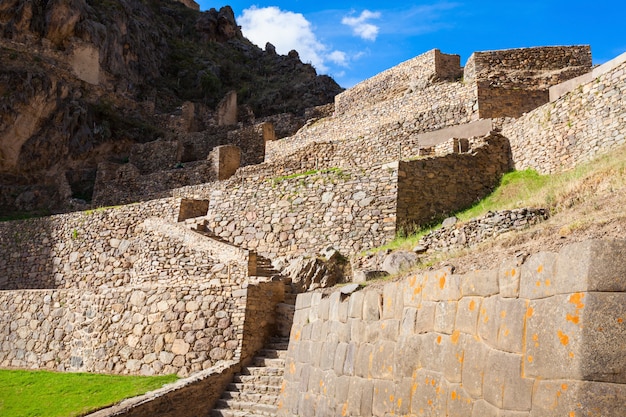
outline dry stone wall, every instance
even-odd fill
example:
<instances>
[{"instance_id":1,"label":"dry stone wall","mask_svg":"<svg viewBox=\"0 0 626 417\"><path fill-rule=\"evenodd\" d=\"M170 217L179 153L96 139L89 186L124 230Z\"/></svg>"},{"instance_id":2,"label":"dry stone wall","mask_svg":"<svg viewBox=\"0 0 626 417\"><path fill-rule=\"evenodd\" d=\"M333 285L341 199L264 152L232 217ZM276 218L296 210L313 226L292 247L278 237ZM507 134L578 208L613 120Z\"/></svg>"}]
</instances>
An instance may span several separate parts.
<instances>
[{"instance_id":1,"label":"dry stone wall","mask_svg":"<svg viewBox=\"0 0 626 417\"><path fill-rule=\"evenodd\" d=\"M353 169L339 169L304 172L284 177L235 177L214 187L189 187L178 191L187 195L191 194L200 199L208 199L210 203L206 225L212 233L237 245L269 257L315 253L331 244L343 253L354 253L364 248L377 246L393 237L396 230L395 210L397 187L397 168L378 166L367 170Z\"/></svg>"},{"instance_id":2,"label":"dry stone wall","mask_svg":"<svg viewBox=\"0 0 626 417\"><path fill-rule=\"evenodd\" d=\"M280 283L263 283L246 287L221 285L217 288L209 283L196 283L192 285L129 285L121 288L15 291L0 291L0 366L65 371L150 375L175 373L184 376L204 370L229 360L246 361L272 331L274 325L273 314L276 304L284 299L284 285ZM253 327L245 320L257 316Z\"/></svg>"},{"instance_id":3,"label":"dry stone wall","mask_svg":"<svg viewBox=\"0 0 626 417\"><path fill-rule=\"evenodd\" d=\"M470 206L486 196L498 185L502 175L511 169L510 151L507 139L495 132L483 138L470 139L468 143L469 148L466 153L452 153L442 157L428 158L412 161L400 161L398 179L397 225L399 229L411 230L413 225L423 225ZM459 142L451 139L452 143Z\"/></svg>"},{"instance_id":4,"label":"dry stone wall","mask_svg":"<svg viewBox=\"0 0 626 417\"><path fill-rule=\"evenodd\" d=\"M621 278L626 272L626 243L622 241L588 241L563 248L559 253L544 252L533 255L520 265L514 260L506 261L500 269L456 275L449 268L410 276L400 281L351 293L339 290L328 296L316 292L298 295L285 372L285 383L279 415L301 416L357 415L362 416L414 415L474 417L492 416L541 417L584 415L620 416L626 407L626 349L622 342L626 336L626 286Z\"/></svg>"},{"instance_id":5,"label":"dry stone wall","mask_svg":"<svg viewBox=\"0 0 626 417\"><path fill-rule=\"evenodd\" d=\"M180 199L170 198L116 208L59 215L44 218L0 223L0 273L0 289L45 289L108 286L122 285L130 280L129 269L133 243L137 235L137 227L148 217L159 216L173 221L177 217ZM135 254L142 248L136 247Z\"/></svg>"},{"instance_id":6,"label":"dry stone wall","mask_svg":"<svg viewBox=\"0 0 626 417\"><path fill-rule=\"evenodd\" d=\"M510 141L515 168L519 170L529 168L535 169L541 173L552 173L571 168L601 153L605 153L626 143L626 111L623 98L626 93L626 56L620 64L615 65L613 69L582 85L553 102L540 107L525 115L504 125L502 132Z\"/></svg>"},{"instance_id":7,"label":"dry stone wall","mask_svg":"<svg viewBox=\"0 0 626 417\"><path fill-rule=\"evenodd\" d=\"M546 90L551 86L575 77L591 70L592 62L591 51L588 45L562 46L525 48L480 52L475 52L468 60L464 69L464 81L469 83L488 80L491 87L509 88L520 87L527 90L538 89Z\"/></svg>"},{"instance_id":8,"label":"dry stone wall","mask_svg":"<svg viewBox=\"0 0 626 417\"><path fill-rule=\"evenodd\" d=\"M254 270L252 264L256 259L248 251L206 238L173 221L176 214L169 212L170 220L150 216L168 216L168 210L181 204L179 199L167 199L100 211L69 214L25 221L0 223L0 257L5 260L0 266L0 290L82 288L87 289L145 284L166 285L192 285L203 282L214 287L236 285L242 285Z\"/></svg>"},{"instance_id":9,"label":"dry stone wall","mask_svg":"<svg viewBox=\"0 0 626 417\"><path fill-rule=\"evenodd\" d=\"M406 155L416 154L416 138L419 134L459 124L468 123L478 119L478 107L475 86L458 83L439 83L417 91L411 91L383 102L379 102L368 107L367 111L356 111L344 114L337 114L331 118L322 119L302 129L295 135L287 139L268 143L266 161L279 160L314 142L326 142L339 143L356 158L363 160L372 154L372 149L382 153L396 153L401 144L405 149Z\"/></svg>"},{"instance_id":10,"label":"dry stone wall","mask_svg":"<svg viewBox=\"0 0 626 417\"><path fill-rule=\"evenodd\" d=\"M354 87L338 95L335 99L335 110L337 114L360 111L380 102L386 101L404 93L408 90L415 90L420 89L436 81L445 80L454 80L460 77L462 72L460 65L460 56L443 54L438 49L434 49L407 61L402 63L373 77L358 84Z\"/></svg>"}]
</instances>

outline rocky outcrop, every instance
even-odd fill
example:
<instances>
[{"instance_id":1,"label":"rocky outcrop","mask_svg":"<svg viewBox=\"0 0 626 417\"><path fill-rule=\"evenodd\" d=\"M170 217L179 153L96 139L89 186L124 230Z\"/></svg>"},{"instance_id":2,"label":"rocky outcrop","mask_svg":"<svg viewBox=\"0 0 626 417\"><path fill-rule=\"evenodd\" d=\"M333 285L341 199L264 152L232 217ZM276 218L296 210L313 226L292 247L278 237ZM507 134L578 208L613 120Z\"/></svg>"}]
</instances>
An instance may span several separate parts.
<instances>
[{"instance_id":1,"label":"rocky outcrop","mask_svg":"<svg viewBox=\"0 0 626 417\"><path fill-rule=\"evenodd\" d=\"M302 116L306 108L329 103L341 89L330 77L318 76L313 66L301 62L297 55L283 56L263 51L244 38L229 6L200 13L195 2L121 0L113 2L82 0L52 0L44 2L25 0L6 0L0 7L0 138L0 213L43 209L56 211L71 210L71 197L88 203L91 198L98 164L125 162L133 144L150 142L162 138L168 140L181 132L172 124L183 108L193 108L202 120L210 120L211 111L227 91L237 91L242 112L239 122L254 123L254 118L288 111ZM208 128L204 122L193 125L196 132Z\"/></svg>"}]
</instances>

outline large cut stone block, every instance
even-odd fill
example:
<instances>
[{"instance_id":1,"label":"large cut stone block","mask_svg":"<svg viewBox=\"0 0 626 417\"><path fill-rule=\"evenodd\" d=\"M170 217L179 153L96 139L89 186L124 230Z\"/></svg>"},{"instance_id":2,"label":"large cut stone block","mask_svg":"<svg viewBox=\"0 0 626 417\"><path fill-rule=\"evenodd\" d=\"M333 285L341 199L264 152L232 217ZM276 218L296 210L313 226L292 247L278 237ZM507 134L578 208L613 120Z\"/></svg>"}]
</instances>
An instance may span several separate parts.
<instances>
[{"instance_id":1,"label":"large cut stone block","mask_svg":"<svg viewBox=\"0 0 626 417\"><path fill-rule=\"evenodd\" d=\"M341 415L356 416L372 416L373 396L373 381L370 381L359 378L351 378L350 383L347 401L342 408L342 412Z\"/></svg>"},{"instance_id":2,"label":"large cut stone block","mask_svg":"<svg viewBox=\"0 0 626 417\"><path fill-rule=\"evenodd\" d=\"M556 276L556 267L558 254L550 252L540 252L530 257L521 267L520 297L527 299L536 299L545 298L556 294L557 287Z\"/></svg>"},{"instance_id":3,"label":"large cut stone block","mask_svg":"<svg viewBox=\"0 0 626 417\"><path fill-rule=\"evenodd\" d=\"M371 369L371 374L373 378L389 380L393 379L394 354L396 345L396 343L391 341L381 341L374 346L373 353L373 359Z\"/></svg>"},{"instance_id":4,"label":"large cut stone block","mask_svg":"<svg viewBox=\"0 0 626 417\"><path fill-rule=\"evenodd\" d=\"M380 319L382 315L382 299L381 294L374 290L370 290L365 292L365 296L363 310L363 319L367 321L376 321Z\"/></svg>"},{"instance_id":5,"label":"large cut stone block","mask_svg":"<svg viewBox=\"0 0 626 417\"><path fill-rule=\"evenodd\" d=\"M464 359L462 374L462 384L466 391L474 398L482 398L483 390L483 380L485 369L485 364L487 360L490 349L485 344L474 338L467 338L465 342Z\"/></svg>"},{"instance_id":6,"label":"large cut stone block","mask_svg":"<svg viewBox=\"0 0 626 417\"><path fill-rule=\"evenodd\" d=\"M525 316L527 310L526 301L518 299L499 299L497 305L497 313L499 316L499 325L497 339L497 347L502 350L513 353L522 353L523 349L524 331Z\"/></svg>"},{"instance_id":7,"label":"large cut stone block","mask_svg":"<svg viewBox=\"0 0 626 417\"><path fill-rule=\"evenodd\" d=\"M500 322L500 315L498 309L498 305L500 298L496 296L492 296L483 300L482 306L480 312L478 324L478 335L491 346L493 347L497 346L497 339Z\"/></svg>"},{"instance_id":8,"label":"large cut stone block","mask_svg":"<svg viewBox=\"0 0 626 417\"><path fill-rule=\"evenodd\" d=\"M398 282L394 282L385 285L383 292L383 319L402 319L403 302L403 295L400 291L401 287Z\"/></svg>"},{"instance_id":9,"label":"large cut stone block","mask_svg":"<svg viewBox=\"0 0 626 417\"><path fill-rule=\"evenodd\" d=\"M559 381L539 381L533 400L533 405L530 415L532 417L592 416L613 417L624 416L626 408L626 385L597 382L563 380Z\"/></svg>"},{"instance_id":10,"label":"large cut stone block","mask_svg":"<svg viewBox=\"0 0 626 417\"><path fill-rule=\"evenodd\" d=\"M500 296L508 298L515 298L519 296L519 291L521 271L515 259L511 259L503 262L499 270L499 282Z\"/></svg>"},{"instance_id":11,"label":"large cut stone block","mask_svg":"<svg viewBox=\"0 0 626 417\"><path fill-rule=\"evenodd\" d=\"M396 348L394 354L394 371L393 373L395 377L411 377L415 371L419 368L419 364L421 347L424 336L412 334L401 336L396 344Z\"/></svg>"},{"instance_id":12,"label":"large cut stone block","mask_svg":"<svg viewBox=\"0 0 626 417\"><path fill-rule=\"evenodd\" d=\"M477 335L477 327L479 314L482 304L482 298L478 297L464 297L458 302L457 313L455 323L455 329L468 334L473 335Z\"/></svg>"},{"instance_id":13,"label":"large cut stone block","mask_svg":"<svg viewBox=\"0 0 626 417\"><path fill-rule=\"evenodd\" d=\"M491 350L488 355L488 359L485 365L484 399L493 405L501 409L505 409L517 411L527 411L531 410L532 391L534 380L521 377L522 366L522 359L521 355Z\"/></svg>"},{"instance_id":14,"label":"large cut stone block","mask_svg":"<svg viewBox=\"0 0 626 417\"><path fill-rule=\"evenodd\" d=\"M473 403L474 401L461 384L451 384L449 387L449 394L450 394L448 402L448 417L469 417L472 415Z\"/></svg>"},{"instance_id":15,"label":"large cut stone block","mask_svg":"<svg viewBox=\"0 0 626 417\"><path fill-rule=\"evenodd\" d=\"M441 301L437 303L435 314L434 330L441 333L450 334L454 331L457 308L457 301Z\"/></svg>"},{"instance_id":16,"label":"large cut stone block","mask_svg":"<svg viewBox=\"0 0 626 417\"><path fill-rule=\"evenodd\" d=\"M378 380L374 382L373 405L373 409L372 411L374 416L385 416L390 411L394 410L395 400L395 385L389 381L382 381Z\"/></svg>"},{"instance_id":17,"label":"large cut stone block","mask_svg":"<svg viewBox=\"0 0 626 417\"><path fill-rule=\"evenodd\" d=\"M424 275L424 287L422 296L424 300L433 301L458 301L461 297L461 276L452 274L452 270L448 267L440 270L428 273Z\"/></svg>"},{"instance_id":18,"label":"large cut stone block","mask_svg":"<svg viewBox=\"0 0 626 417\"><path fill-rule=\"evenodd\" d=\"M573 379L620 383L626 383L626 297L626 293L574 293L531 302L527 313L526 356L526 372L528 376L546 379Z\"/></svg>"},{"instance_id":19,"label":"large cut stone block","mask_svg":"<svg viewBox=\"0 0 626 417\"><path fill-rule=\"evenodd\" d=\"M566 293L590 291L609 292L626 292L626 241L590 240L574 244L565 247L560 251L557 263L556 282L558 293Z\"/></svg>"},{"instance_id":20,"label":"large cut stone block","mask_svg":"<svg viewBox=\"0 0 626 417\"><path fill-rule=\"evenodd\" d=\"M403 281L403 286L402 290L403 296L403 303L405 307L418 307L421 303L422 299L423 279L423 275L413 275Z\"/></svg>"},{"instance_id":21,"label":"large cut stone block","mask_svg":"<svg viewBox=\"0 0 626 417\"><path fill-rule=\"evenodd\" d=\"M411 401L411 413L416 415L433 417L446 415L449 395L449 385L441 374L424 369L417 371L416 380L416 388Z\"/></svg>"},{"instance_id":22,"label":"large cut stone block","mask_svg":"<svg viewBox=\"0 0 626 417\"><path fill-rule=\"evenodd\" d=\"M421 306L418 310L415 323L415 333L425 333L434 331L434 324L436 307L437 303L435 302L424 301Z\"/></svg>"},{"instance_id":23,"label":"large cut stone block","mask_svg":"<svg viewBox=\"0 0 626 417\"><path fill-rule=\"evenodd\" d=\"M499 292L498 273L496 270L484 271L477 270L464 274L461 278L461 292L464 297L471 296L479 296L486 297L494 295Z\"/></svg>"}]
</instances>

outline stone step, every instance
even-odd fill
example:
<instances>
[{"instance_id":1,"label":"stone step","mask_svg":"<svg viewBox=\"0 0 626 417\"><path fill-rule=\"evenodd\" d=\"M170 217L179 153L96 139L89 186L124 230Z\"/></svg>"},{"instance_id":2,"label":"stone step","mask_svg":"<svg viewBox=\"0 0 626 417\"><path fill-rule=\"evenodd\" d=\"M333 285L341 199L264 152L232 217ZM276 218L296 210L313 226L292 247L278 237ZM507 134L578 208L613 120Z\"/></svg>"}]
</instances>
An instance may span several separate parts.
<instances>
[{"instance_id":1,"label":"stone step","mask_svg":"<svg viewBox=\"0 0 626 417\"><path fill-rule=\"evenodd\" d=\"M253 414L248 411L237 410L227 409L212 409L210 416L213 417L267 417L267 415L259 414Z\"/></svg>"},{"instance_id":2,"label":"stone step","mask_svg":"<svg viewBox=\"0 0 626 417\"><path fill-rule=\"evenodd\" d=\"M247 402L229 399L219 399L216 404L216 408L219 409L242 410L263 415L268 415L272 416L276 415L278 407L275 405L262 404L258 404L253 402Z\"/></svg>"},{"instance_id":3,"label":"stone step","mask_svg":"<svg viewBox=\"0 0 626 417\"><path fill-rule=\"evenodd\" d=\"M263 367L272 368L283 369L285 365L285 361L281 358L271 358L258 356L252 359L252 366L257 367Z\"/></svg>"},{"instance_id":4,"label":"stone step","mask_svg":"<svg viewBox=\"0 0 626 417\"><path fill-rule=\"evenodd\" d=\"M232 382L227 387L227 391L234 392L234 391L254 393L263 394L276 395L276 396L280 395L282 386L278 385L264 385L245 383L238 383Z\"/></svg>"},{"instance_id":5,"label":"stone step","mask_svg":"<svg viewBox=\"0 0 626 417\"><path fill-rule=\"evenodd\" d=\"M283 379L283 375L277 376L269 376L247 375L236 375L233 380L234 383L253 384L275 386L282 386Z\"/></svg>"},{"instance_id":6,"label":"stone step","mask_svg":"<svg viewBox=\"0 0 626 417\"><path fill-rule=\"evenodd\" d=\"M258 356L266 358L275 359L279 358L281 359L285 359L287 355L287 350L285 349L263 349L258 352Z\"/></svg>"},{"instance_id":7,"label":"stone step","mask_svg":"<svg viewBox=\"0 0 626 417\"><path fill-rule=\"evenodd\" d=\"M284 372L284 367L277 367L255 366L249 366L244 368L243 368L241 373L242 375L259 376L283 376Z\"/></svg>"},{"instance_id":8,"label":"stone step","mask_svg":"<svg viewBox=\"0 0 626 417\"><path fill-rule=\"evenodd\" d=\"M277 405L279 400L279 396L275 394L268 394L252 392L244 391L227 391L223 393L221 398L224 400L237 400L238 402L271 405Z\"/></svg>"}]
</instances>

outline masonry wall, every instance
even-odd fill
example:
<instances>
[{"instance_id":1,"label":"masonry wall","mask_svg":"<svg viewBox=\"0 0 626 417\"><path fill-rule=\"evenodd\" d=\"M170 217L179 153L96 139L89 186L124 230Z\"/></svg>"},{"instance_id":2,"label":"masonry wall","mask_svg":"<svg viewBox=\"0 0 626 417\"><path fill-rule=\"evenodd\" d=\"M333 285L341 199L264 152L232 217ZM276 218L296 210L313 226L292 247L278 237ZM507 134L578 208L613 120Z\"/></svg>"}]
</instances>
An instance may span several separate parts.
<instances>
[{"instance_id":1,"label":"masonry wall","mask_svg":"<svg viewBox=\"0 0 626 417\"><path fill-rule=\"evenodd\" d=\"M423 225L439 219L446 215L466 208L488 195L498 184L503 174L511 169L510 151L507 139L500 135L493 133L483 138L471 139L467 151L463 153L452 153L445 156L408 161L401 161L399 165L397 220L398 227L408 231L415 225Z\"/></svg>"},{"instance_id":2,"label":"masonry wall","mask_svg":"<svg viewBox=\"0 0 626 417\"><path fill-rule=\"evenodd\" d=\"M181 194L210 201L206 224L210 231L234 244L272 258L284 255L313 254L330 245L346 255L385 243L395 235L396 221L397 167L374 166L367 169L337 169L303 172L283 177L278 176L268 177L264 175L245 177L234 177L230 180L218 183L213 187L189 187L175 191Z\"/></svg>"},{"instance_id":3,"label":"masonry wall","mask_svg":"<svg viewBox=\"0 0 626 417\"><path fill-rule=\"evenodd\" d=\"M626 406L626 347L622 342L626 336L626 286L621 278L626 272L626 243L622 241L588 241L565 247L558 253L544 252L531 256L520 266L514 260L505 262L499 270L477 271L457 276L449 269L411 275L402 280L344 295L339 290L326 297L319 293L299 294L286 364L284 388L279 416L302 416L356 415L363 416L416 415L474 417L492 416L539 417L586 415L620 416Z\"/></svg>"},{"instance_id":4,"label":"masonry wall","mask_svg":"<svg viewBox=\"0 0 626 417\"><path fill-rule=\"evenodd\" d=\"M460 59L459 55L450 55L442 54L437 48L404 62L371 78L340 94L335 99L335 110L337 114L359 111L377 103L388 100L397 96L412 88L424 87L434 81L441 80L453 80L461 75Z\"/></svg>"},{"instance_id":5,"label":"masonry wall","mask_svg":"<svg viewBox=\"0 0 626 417\"><path fill-rule=\"evenodd\" d=\"M578 46L561 46L526 48L512 49L482 52L475 52L468 60L464 68L464 81L469 83L488 80L491 86L505 88L521 87L525 89L546 89L551 86L585 73L591 70L592 62L591 51L588 45Z\"/></svg>"},{"instance_id":6,"label":"masonry wall","mask_svg":"<svg viewBox=\"0 0 626 417\"><path fill-rule=\"evenodd\" d=\"M243 285L250 272L250 256L247 251L205 238L174 222L178 214L172 212L180 203L180 199L164 199L102 211L75 213L23 221L0 223L0 257L4 261L0 266L0 290L37 289L90 289L104 287L120 287L128 285L191 285L206 283L216 287L223 285ZM160 216L154 219L150 216Z\"/></svg>"},{"instance_id":7,"label":"masonry wall","mask_svg":"<svg viewBox=\"0 0 626 417\"><path fill-rule=\"evenodd\" d=\"M589 160L601 153L605 153L626 143L626 111L623 98L626 93L626 63L624 59L620 64L615 64L611 70L582 85L553 102L538 108L519 118L504 125L502 132L510 141L516 169L534 168L541 173L551 173L572 168L578 164Z\"/></svg>"},{"instance_id":8,"label":"masonry wall","mask_svg":"<svg viewBox=\"0 0 626 417\"><path fill-rule=\"evenodd\" d=\"M93 290L60 290L0 291L0 367L8 367L104 373L153 375L174 373L184 376L210 368L224 361L244 361L251 358L253 353L270 333L273 325L272 315L276 304L284 298L284 287L283 283L267 283L249 286L246 290L236 286L213 286L207 282L193 285L128 285L122 288L101 288ZM264 320L256 320L254 329L244 323L246 316L268 317Z\"/></svg>"},{"instance_id":9,"label":"masonry wall","mask_svg":"<svg viewBox=\"0 0 626 417\"><path fill-rule=\"evenodd\" d=\"M314 142L328 142L337 143L344 146L344 155L352 153L352 158L367 161L367 158L385 158L391 153L396 153L401 145L405 150L403 157L417 154L416 138L419 134L473 121L478 119L478 106L475 86L456 82L445 82L429 86L420 90L408 91L403 95L396 96L386 101L373 104L365 111L356 111L344 114L337 114L331 118L322 119L303 129L287 140L281 140L268 143L266 161L278 160ZM380 156L375 155L380 152Z\"/></svg>"}]
</instances>

